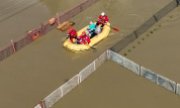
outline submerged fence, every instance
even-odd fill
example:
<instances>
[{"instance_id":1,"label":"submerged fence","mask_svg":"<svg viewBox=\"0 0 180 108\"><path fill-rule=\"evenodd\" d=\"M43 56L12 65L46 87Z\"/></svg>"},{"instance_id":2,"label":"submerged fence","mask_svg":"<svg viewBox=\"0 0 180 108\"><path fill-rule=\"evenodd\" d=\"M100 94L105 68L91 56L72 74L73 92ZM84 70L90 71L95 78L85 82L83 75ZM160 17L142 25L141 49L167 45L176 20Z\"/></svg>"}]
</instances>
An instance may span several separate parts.
<instances>
[{"instance_id":1,"label":"submerged fence","mask_svg":"<svg viewBox=\"0 0 180 108\"><path fill-rule=\"evenodd\" d=\"M47 22L46 22L42 24L38 26L40 27L35 28L32 30L28 31L26 35L19 38L15 40L11 40L11 42L6 46L0 50L0 61L1 61L8 57L25 46L37 39L37 38L42 36L51 30L55 28L58 24L70 19L71 18L84 10L90 6L98 1L99 0L85 0L83 1L77 5L66 11L60 14L56 14L56 16L52 18L54 18L56 19L54 24L50 24Z\"/></svg>"},{"instance_id":2,"label":"submerged fence","mask_svg":"<svg viewBox=\"0 0 180 108\"><path fill-rule=\"evenodd\" d=\"M124 38L118 42L113 46L110 49L113 51L109 51L110 55L108 58L110 58L114 61L120 64L126 68L130 70L138 75L142 76L159 85L167 89L168 90L173 92L179 95L180 95L180 84L165 77L154 72L149 69L144 68L146 67L141 66L130 60L114 52L118 52L120 51L140 36L156 23L163 17L169 13L171 11L176 8L179 4L178 0L173 0L163 8L161 9L151 17L144 23L138 28Z\"/></svg>"},{"instance_id":3,"label":"submerged fence","mask_svg":"<svg viewBox=\"0 0 180 108\"><path fill-rule=\"evenodd\" d=\"M55 90L49 95L42 100L39 104L34 107L35 108L49 108L51 107L65 95L71 91L71 90L77 86L83 81L90 75L100 66L107 60L107 51L106 51L103 53L96 59L87 66L84 68L77 74L68 81Z\"/></svg>"},{"instance_id":4,"label":"submerged fence","mask_svg":"<svg viewBox=\"0 0 180 108\"><path fill-rule=\"evenodd\" d=\"M114 45L111 49L112 50L118 52L128 45L130 43L136 39L140 36L151 27L156 23L164 16L168 14L169 12L177 7L177 2L178 1L174 0L172 1L163 8L161 9L151 17L139 27L131 33L121 40Z\"/></svg>"}]
</instances>

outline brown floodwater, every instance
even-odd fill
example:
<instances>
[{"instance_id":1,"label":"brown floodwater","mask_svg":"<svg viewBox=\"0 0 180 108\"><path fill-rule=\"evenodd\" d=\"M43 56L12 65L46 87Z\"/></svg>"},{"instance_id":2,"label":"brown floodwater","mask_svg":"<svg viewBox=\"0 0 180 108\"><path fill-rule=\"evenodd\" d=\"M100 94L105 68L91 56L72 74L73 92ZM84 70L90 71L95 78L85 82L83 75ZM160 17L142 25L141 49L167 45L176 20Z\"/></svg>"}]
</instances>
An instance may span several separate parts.
<instances>
[{"instance_id":1,"label":"brown floodwater","mask_svg":"<svg viewBox=\"0 0 180 108\"><path fill-rule=\"evenodd\" d=\"M128 70L127 70L114 62L110 61L109 61L107 62L106 62L99 68L89 77L83 82L68 94L61 99L60 101L55 104L52 108L168 108L172 107L175 108L179 108L180 104L180 97L166 90L143 78L136 75Z\"/></svg>"},{"instance_id":2,"label":"brown floodwater","mask_svg":"<svg viewBox=\"0 0 180 108\"><path fill-rule=\"evenodd\" d=\"M62 12L71 7L78 4L78 3L83 0L66 0L66 2L63 1L65 0L0 0L0 44L0 48L11 42L9 41L12 39L16 39L21 36L25 35L27 31L33 29L34 27L38 27L41 23L43 23L53 16L58 12Z\"/></svg>"},{"instance_id":3,"label":"brown floodwater","mask_svg":"<svg viewBox=\"0 0 180 108\"><path fill-rule=\"evenodd\" d=\"M180 43L180 35L179 37L180 31L179 32L180 24L180 7L177 8L171 12L165 17L157 24L152 27L138 39L134 42L125 48L121 53L122 54L126 53L128 58L129 58L146 67L169 78L177 82L180 82L180 66L179 68L180 62L180 47L179 49Z\"/></svg>"},{"instance_id":4,"label":"brown floodwater","mask_svg":"<svg viewBox=\"0 0 180 108\"><path fill-rule=\"evenodd\" d=\"M100 0L99 2L92 6L75 17L71 19L76 22L75 28L79 29L88 24L89 20L95 20L100 12L105 11L109 15L112 26L120 28L120 32L116 32L112 31L110 34L110 37L102 41L102 42L95 46L96 50L91 49L87 51L79 53L72 53L61 46L65 38L65 34L57 30L52 30L47 34L24 48L2 62L0 62L0 98L0 104L0 108L31 108L42 99L74 75L78 73L81 69L87 65L92 61L105 50L110 47L129 33L144 22L149 17L172 0L150 0L152 1L144 0ZM51 15L56 13L55 11L60 9L63 4L56 5L61 1L51 2L47 0L45 1L41 1L36 5L31 7L4 21L0 23L1 33L1 41L5 42L13 37L18 32L17 36L25 32L25 28L29 29L40 22L42 22ZM67 2L67 7L71 5L72 6L74 2ZM33 17L32 12L36 17L35 11L39 17L37 18ZM30 17L27 22L27 17ZM161 4L157 4L158 1ZM63 8L66 8L65 4ZM47 17L43 17L44 14ZM19 19L17 18L22 17Z\"/></svg>"}]
</instances>

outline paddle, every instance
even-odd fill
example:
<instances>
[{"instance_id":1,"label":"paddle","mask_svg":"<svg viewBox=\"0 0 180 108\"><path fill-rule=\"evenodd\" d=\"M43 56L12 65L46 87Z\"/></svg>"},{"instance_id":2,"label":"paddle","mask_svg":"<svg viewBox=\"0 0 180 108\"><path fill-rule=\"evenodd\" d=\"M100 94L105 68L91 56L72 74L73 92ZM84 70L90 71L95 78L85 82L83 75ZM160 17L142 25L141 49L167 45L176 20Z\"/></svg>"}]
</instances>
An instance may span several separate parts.
<instances>
[{"instance_id":1,"label":"paddle","mask_svg":"<svg viewBox=\"0 0 180 108\"><path fill-rule=\"evenodd\" d=\"M110 26L110 28L117 32L121 31L118 29L118 28ZM107 24L107 26L108 26L108 25Z\"/></svg>"},{"instance_id":2,"label":"paddle","mask_svg":"<svg viewBox=\"0 0 180 108\"><path fill-rule=\"evenodd\" d=\"M85 44L93 50L96 51L96 48L92 46L90 46L89 44Z\"/></svg>"},{"instance_id":3,"label":"paddle","mask_svg":"<svg viewBox=\"0 0 180 108\"><path fill-rule=\"evenodd\" d=\"M107 26L108 26L113 30L117 32L121 31L116 27L110 26L112 25L107 25L107 23L100 22L102 23Z\"/></svg>"}]
</instances>

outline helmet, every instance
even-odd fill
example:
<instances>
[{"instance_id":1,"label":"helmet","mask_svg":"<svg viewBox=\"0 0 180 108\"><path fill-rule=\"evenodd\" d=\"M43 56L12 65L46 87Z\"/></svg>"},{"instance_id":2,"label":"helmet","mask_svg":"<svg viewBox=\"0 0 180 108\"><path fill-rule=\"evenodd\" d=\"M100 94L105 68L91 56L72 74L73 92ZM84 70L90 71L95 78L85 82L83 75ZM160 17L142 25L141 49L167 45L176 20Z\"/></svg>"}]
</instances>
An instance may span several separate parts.
<instances>
[{"instance_id":1,"label":"helmet","mask_svg":"<svg viewBox=\"0 0 180 108\"><path fill-rule=\"evenodd\" d=\"M102 12L101 15L104 16L105 14L105 12Z\"/></svg>"}]
</instances>

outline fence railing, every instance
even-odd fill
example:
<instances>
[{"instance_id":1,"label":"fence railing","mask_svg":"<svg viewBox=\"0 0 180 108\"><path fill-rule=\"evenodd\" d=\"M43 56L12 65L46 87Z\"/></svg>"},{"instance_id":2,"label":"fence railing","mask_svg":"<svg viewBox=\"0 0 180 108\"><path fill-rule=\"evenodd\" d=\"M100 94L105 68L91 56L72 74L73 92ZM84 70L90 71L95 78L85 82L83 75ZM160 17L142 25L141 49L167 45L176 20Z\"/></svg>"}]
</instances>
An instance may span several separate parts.
<instances>
[{"instance_id":1,"label":"fence railing","mask_svg":"<svg viewBox=\"0 0 180 108\"><path fill-rule=\"evenodd\" d=\"M108 51L109 56L108 58L113 61L119 64L125 68L129 70L139 76L141 76L160 86L163 87L168 90L178 95L180 95L180 84L179 84L176 82L172 80L170 80L170 79L159 74L158 73L144 67L125 57L111 50Z\"/></svg>"},{"instance_id":2,"label":"fence railing","mask_svg":"<svg viewBox=\"0 0 180 108\"><path fill-rule=\"evenodd\" d=\"M132 42L140 36L151 27L156 23L164 16L168 14L171 10L175 9L178 5L177 6L177 1L175 0L173 0L163 8L161 9L146 21L139 27L131 33L121 40L114 45L111 49L112 50L116 52L118 52L124 48L130 43Z\"/></svg>"},{"instance_id":3,"label":"fence railing","mask_svg":"<svg viewBox=\"0 0 180 108\"><path fill-rule=\"evenodd\" d=\"M171 10L175 9L179 4L179 0L173 0L163 8L161 9L151 17L144 23L138 28L134 31L118 42L113 46L109 49L113 50L109 52L111 52L111 58L114 62L115 61L120 64L123 62L123 64L122 65L127 68L134 72L138 75L140 75L165 88L171 91L176 93L176 94L180 95L180 84L176 83L175 81L169 80L169 79L154 72L149 69L147 69L126 58L114 52L118 52L120 51L140 36L156 23L164 16L168 14Z\"/></svg>"},{"instance_id":4,"label":"fence railing","mask_svg":"<svg viewBox=\"0 0 180 108\"><path fill-rule=\"evenodd\" d=\"M49 108L51 107L58 101L62 98L73 89L78 86L81 82L88 78L96 69L108 60L111 60L119 64L125 68L129 70L135 74L139 76L143 77L148 80L149 80L154 83L178 95L180 95L180 84L176 82L153 71L142 66L127 58L111 50L108 50L103 53L97 58L87 66L81 70L78 74L75 75L69 80L51 93L41 101L39 101L41 102L34 107L35 108Z\"/></svg>"},{"instance_id":5,"label":"fence railing","mask_svg":"<svg viewBox=\"0 0 180 108\"><path fill-rule=\"evenodd\" d=\"M40 102L39 104L34 107L35 108L49 108L51 107L64 96L68 93L74 88L77 86L83 81L90 75L100 66L107 60L107 51L106 51L103 53L97 58L87 66L81 70L78 74L75 75L68 81L55 90L41 101Z\"/></svg>"},{"instance_id":6,"label":"fence railing","mask_svg":"<svg viewBox=\"0 0 180 108\"><path fill-rule=\"evenodd\" d=\"M68 20L74 16L81 12L90 6L98 1L99 0L85 0L83 1L77 5L66 11L60 14L57 13L56 16L52 17L56 19L54 24L53 25L48 23L48 21L31 30L28 31L27 34L15 40L9 40L11 41L10 44L9 44L0 50L0 62L22 48L35 40L39 37L43 36L45 34L56 27L58 24Z\"/></svg>"}]
</instances>

